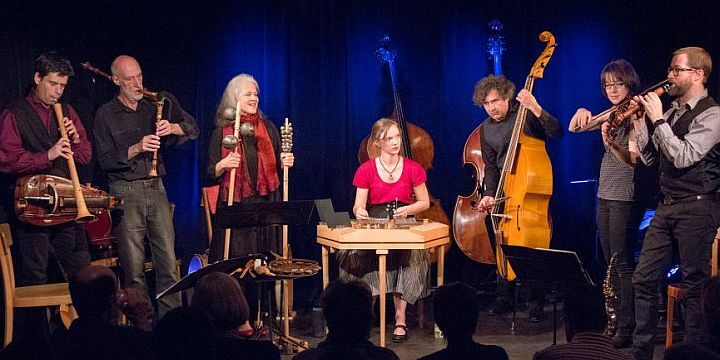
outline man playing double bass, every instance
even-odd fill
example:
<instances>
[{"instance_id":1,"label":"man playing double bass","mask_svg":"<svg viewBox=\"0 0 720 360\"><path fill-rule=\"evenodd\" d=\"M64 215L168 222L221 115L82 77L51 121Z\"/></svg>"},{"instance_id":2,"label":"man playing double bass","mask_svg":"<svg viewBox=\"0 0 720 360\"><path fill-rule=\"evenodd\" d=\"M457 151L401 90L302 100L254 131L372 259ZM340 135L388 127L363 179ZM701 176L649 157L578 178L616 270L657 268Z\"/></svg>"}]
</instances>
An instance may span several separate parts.
<instances>
[{"instance_id":1,"label":"man playing double bass","mask_svg":"<svg viewBox=\"0 0 720 360\"><path fill-rule=\"evenodd\" d=\"M529 113L524 129L525 134L544 140L547 136L556 138L562 136L562 130L557 119L542 108L533 95L529 91L522 89L514 100L515 85L503 76L490 75L480 80L475 86L473 101L476 106L482 106L489 116L482 123L483 133L481 144L481 148L485 169L483 196L479 204L480 209L490 208L495 202L495 196L516 118L517 111L520 105L528 109ZM487 310L488 315L500 314L511 309L511 298L512 288L507 280L499 279L496 298ZM544 301L544 290L539 288L532 288L531 293L531 302L529 312L529 320L533 322L540 322L545 316L542 305Z\"/></svg>"},{"instance_id":2,"label":"man playing double bass","mask_svg":"<svg viewBox=\"0 0 720 360\"><path fill-rule=\"evenodd\" d=\"M54 279L66 281L82 268L89 265L90 259L84 234L77 223L73 222L43 227L20 222L13 215L13 202L15 182L20 177L39 174L47 174L70 178L70 171L66 160L72 156L79 164L87 164L91 161L92 148L83 125L76 112L71 106L63 104L63 113L67 116L63 120L69 138L61 138L53 106L61 98L70 78L74 73L70 62L55 52L46 52L35 60L33 80L34 85L27 96L11 101L0 116L0 169L3 178L2 199L2 204L10 220L13 236L17 287L48 283L48 263L50 254L55 253L55 260L59 262L59 271L64 279ZM18 312L19 320L26 323L27 328L20 326L14 337L22 342L25 330L31 338L39 335L45 315L45 309ZM28 314L25 320L20 320L22 313Z\"/></svg>"}]
</instances>

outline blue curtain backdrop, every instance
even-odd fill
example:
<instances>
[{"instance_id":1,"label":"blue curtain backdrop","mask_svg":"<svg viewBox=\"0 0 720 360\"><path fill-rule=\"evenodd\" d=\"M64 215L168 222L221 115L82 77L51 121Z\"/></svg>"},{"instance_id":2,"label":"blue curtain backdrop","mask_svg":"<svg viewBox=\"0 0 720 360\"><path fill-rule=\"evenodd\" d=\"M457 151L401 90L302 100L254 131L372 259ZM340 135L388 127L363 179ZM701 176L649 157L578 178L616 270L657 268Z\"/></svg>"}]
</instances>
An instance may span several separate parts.
<instances>
[{"instance_id":1,"label":"blue curtain backdrop","mask_svg":"<svg viewBox=\"0 0 720 360\"><path fill-rule=\"evenodd\" d=\"M43 51L56 50L72 59L76 72L64 99L78 108L89 129L95 109L116 94L114 86L102 78L95 79L79 68L80 61L89 61L108 72L111 59L120 54L134 55L141 63L147 88L172 91L201 125L201 138L165 155L169 174L165 180L172 201L176 203L177 252L186 255L204 248L199 192L205 170L208 138L212 130L217 103L228 80L241 72L253 74L260 84L260 108L278 124L288 116L293 123L296 166L291 170L290 195L292 199L332 198L337 210L350 210L354 196L352 178L358 163L356 150L376 119L391 114L393 106L389 75L374 55L384 34L391 36L397 51L398 86L408 120L430 132L435 144L435 159L427 184L451 217L455 199L468 182L461 171L461 156L466 137L487 115L472 104L473 84L493 70L486 51L489 21L496 18L503 23L506 48L503 60L504 74L521 88L530 68L545 46L536 37L544 30L552 31L559 45L542 78L536 82L534 93L543 107L558 118L565 127L578 106L601 112L609 105L600 95L599 72L604 64L615 58L625 58L635 65L645 86L663 79L673 50L685 46L703 46L718 61L720 37L715 20L719 8L713 1L667 2L587 1L345 1L271 0L267 1L94 1L16 2L0 5L0 106L24 92L32 78L32 60ZM579 250L588 264L594 259L594 187L587 184L570 185L570 181L596 178L602 153L599 134L569 134L547 143L555 178L555 192L552 203L554 222L553 247ZM296 256L318 258L312 227L292 229ZM472 280L475 266L454 247L448 263L448 278ZM103 185L101 171L85 168L83 177ZM719 76L715 71L709 84L712 96L716 93Z\"/></svg>"}]
</instances>

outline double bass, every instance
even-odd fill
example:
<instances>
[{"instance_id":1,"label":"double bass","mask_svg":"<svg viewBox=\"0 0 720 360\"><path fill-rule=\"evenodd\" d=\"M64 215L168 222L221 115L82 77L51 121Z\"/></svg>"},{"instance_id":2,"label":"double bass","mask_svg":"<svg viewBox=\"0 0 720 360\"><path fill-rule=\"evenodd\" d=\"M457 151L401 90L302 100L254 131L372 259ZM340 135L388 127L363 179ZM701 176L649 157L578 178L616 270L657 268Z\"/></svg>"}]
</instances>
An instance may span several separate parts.
<instances>
[{"instance_id":1,"label":"double bass","mask_svg":"<svg viewBox=\"0 0 720 360\"><path fill-rule=\"evenodd\" d=\"M426 170L431 169L434 156L434 145L431 137L424 129L407 121L405 117L397 85L395 62L398 53L390 47L390 36L385 36L381 41L381 46L376 52L377 58L383 65L387 65L390 73L394 103L394 110L391 117L398 122L402 136L402 143L401 150L402 156L417 162ZM430 207L416 216L445 224L449 224L449 218L445 212L439 200L430 195ZM380 155L367 136L362 142L358 151L358 158L361 163ZM450 245L445 245L445 251L449 250Z\"/></svg>"},{"instance_id":2,"label":"double bass","mask_svg":"<svg viewBox=\"0 0 720 360\"><path fill-rule=\"evenodd\" d=\"M484 179L484 163L481 150L482 124L474 129L468 137L463 150L463 173L468 174L472 181L474 186L469 195L457 195L453 218L453 235L458 246L466 256L475 261L487 264L495 264L496 260L493 245L491 241L486 223L487 212L479 210L478 205L482 196L481 191L481 186ZM488 38L487 51L493 60L494 75L502 75L501 61L504 50L504 40L500 32L502 25L499 21L495 20L489 24L494 34Z\"/></svg>"},{"instance_id":3,"label":"double bass","mask_svg":"<svg viewBox=\"0 0 720 360\"><path fill-rule=\"evenodd\" d=\"M505 199L502 203L497 200L491 211L491 218L496 240L496 257L499 275L509 281L514 280L516 276L509 264L500 245L505 244L548 249L551 236L551 229L548 208L553 186L552 168L544 141L524 134L524 128L528 110L520 104L501 174L495 199ZM547 30L539 35L540 40L547 43L545 48L534 64L526 80L524 88L531 93L536 79L543 77L544 70L554 52L556 44L554 36Z\"/></svg>"}]
</instances>

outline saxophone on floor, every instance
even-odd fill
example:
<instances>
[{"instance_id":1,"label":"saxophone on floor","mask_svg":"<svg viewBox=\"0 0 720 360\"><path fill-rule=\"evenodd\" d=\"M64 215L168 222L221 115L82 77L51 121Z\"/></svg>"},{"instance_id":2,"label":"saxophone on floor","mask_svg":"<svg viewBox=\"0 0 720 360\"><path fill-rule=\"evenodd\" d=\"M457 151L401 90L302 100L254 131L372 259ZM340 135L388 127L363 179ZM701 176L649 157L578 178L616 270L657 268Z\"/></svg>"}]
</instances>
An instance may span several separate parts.
<instances>
[{"instance_id":1,"label":"saxophone on floor","mask_svg":"<svg viewBox=\"0 0 720 360\"><path fill-rule=\"evenodd\" d=\"M613 253L608 266L603 284L603 292L605 299L605 307L607 318L607 322L604 334L610 336L616 335L618 321L615 306L617 302L617 296L612 283L612 273L617 260L617 253Z\"/></svg>"}]
</instances>

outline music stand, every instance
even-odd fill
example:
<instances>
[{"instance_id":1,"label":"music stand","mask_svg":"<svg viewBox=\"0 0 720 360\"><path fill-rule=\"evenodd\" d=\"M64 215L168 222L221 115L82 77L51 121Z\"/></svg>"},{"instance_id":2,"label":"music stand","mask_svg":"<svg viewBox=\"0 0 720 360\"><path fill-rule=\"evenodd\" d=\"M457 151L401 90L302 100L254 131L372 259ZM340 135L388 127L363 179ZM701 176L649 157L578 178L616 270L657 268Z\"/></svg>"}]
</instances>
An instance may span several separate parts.
<instances>
[{"instance_id":1,"label":"music stand","mask_svg":"<svg viewBox=\"0 0 720 360\"><path fill-rule=\"evenodd\" d=\"M250 261L258 259L267 262L275 256L269 253L258 253L217 262L199 269L196 271L188 274L170 287L156 296L156 300L167 295L194 287L199 280L206 275L213 272L221 272L231 275L244 266ZM307 342L291 337L287 337L273 328L273 316L271 302L271 292L268 290L266 298L268 306L268 314L269 318L268 325L271 334L275 333L279 337L284 341L307 349ZM262 289L261 284L284 280L295 279L306 275L287 275L277 274L273 276L261 275L258 274L251 278L258 284L258 288Z\"/></svg>"},{"instance_id":2,"label":"music stand","mask_svg":"<svg viewBox=\"0 0 720 360\"><path fill-rule=\"evenodd\" d=\"M228 207L221 207L217 209L215 223L221 228L238 228L259 227L275 225L306 225L310 223L316 203L310 199L295 201L260 202L234 204ZM307 348L306 342L292 337L289 333L289 319L285 316L283 333L277 333L281 344L292 344ZM272 308L271 297L268 292L268 322L272 335L274 317ZM270 279L257 279L259 294L262 294L262 283L284 279L278 277ZM284 301L285 286L281 286L280 307L286 315L285 307L289 304ZM287 254L283 248L283 257ZM269 292L271 287L266 286Z\"/></svg>"},{"instance_id":3,"label":"music stand","mask_svg":"<svg viewBox=\"0 0 720 360\"><path fill-rule=\"evenodd\" d=\"M553 300L553 345L556 344L557 310L557 292L566 291L578 286L595 286L595 285L576 253L571 251L553 249L535 248L501 244L502 249L515 273L518 282L552 290Z\"/></svg>"},{"instance_id":4,"label":"music stand","mask_svg":"<svg viewBox=\"0 0 720 360\"><path fill-rule=\"evenodd\" d=\"M218 207L216 214L215 223L220 228L259 227L271 225L305 225L310 223L314 208L315 202L311 200L302 200L298 201L290 201L243 203L236 204L228 207Z\"/></svg>"},{"instance_id":5,"label":"music stand","mask_svg":"<svg viewBox=\"0 0 720 360\"><path fill-rule=\"evenodd\" d=\"M326 223L328 227L332 228L343 227L341 226L347 227L351 226L351 223L349 215L347 212L335 212L331 199L315 199L315 205L319 215L320 221Z\"/></svg>"},{"instance_id":6,"label":"music stand","mask_svg":"<svg viewBox=\"0 0 720 360\"><path fill-rule=\"evenodd\" d=\"M248 256L238 257L222 261L219 261L199 269L198 270L188 274L170 287L156 295L156 299L160 299L161 297L191 288L196 284L199 279L212 272L220 272L228 274L231 274L251 260L264 258L268 257L264 254L253 254Z\"/></svg>"}]
</instances>

